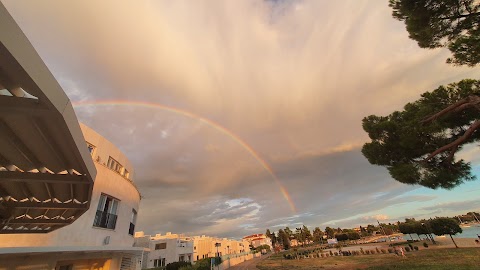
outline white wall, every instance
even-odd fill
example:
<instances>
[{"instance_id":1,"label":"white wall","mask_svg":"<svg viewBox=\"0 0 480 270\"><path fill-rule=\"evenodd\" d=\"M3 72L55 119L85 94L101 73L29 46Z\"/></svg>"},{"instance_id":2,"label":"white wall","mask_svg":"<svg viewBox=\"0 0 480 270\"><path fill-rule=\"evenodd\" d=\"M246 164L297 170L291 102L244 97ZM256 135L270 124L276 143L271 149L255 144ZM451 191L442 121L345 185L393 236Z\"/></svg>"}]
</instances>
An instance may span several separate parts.
<instances>
[{"instance_id":1,"label":"white wall","mask_svg":"<svg viewBox=\"0 0 480 270\"><path fill-rule=\"evenodd\" d=\"M132 211L134 209L139 212L140 195L137 189L132 182L119 174L109 169L101 163L94 162L97 172L91 200L90 209L73 223L62 228L47 234L0 234L0 247L21 247L44 246L101 246L106 237L110 235L110 240L109 245L117 247L133 247L134 237L128 234ZM129 170L131 180L135 171L126 157L120 150L102 136L86 126L82 124L81 127L86 140L97 147L93 157L95 161L97 155L101 155L101 160L107 162L109 156L113 157ZM94 227L93 224L100 196L103 192L120 200L117 211L117 218L115 230ZM106 160L102 158L106 156Z\"/></svg>"}]
</instances>

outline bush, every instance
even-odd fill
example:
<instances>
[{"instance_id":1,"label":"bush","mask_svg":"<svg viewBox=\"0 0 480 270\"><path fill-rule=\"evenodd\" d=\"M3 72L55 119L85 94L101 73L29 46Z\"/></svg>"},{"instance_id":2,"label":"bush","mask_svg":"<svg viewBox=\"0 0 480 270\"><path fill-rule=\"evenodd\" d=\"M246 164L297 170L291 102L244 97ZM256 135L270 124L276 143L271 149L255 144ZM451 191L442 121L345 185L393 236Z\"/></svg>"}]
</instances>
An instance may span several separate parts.
<instances>
[{"instance_id":1,"label":"bush","mask_svg":"<svg viewBox=\"0 0 480 270\"><path fill-rule=\"evenodd\" d=\"M334 256L338 256L339 255L338 252L333 253L336 255Z\"/></svg>"},{"instance_id":2,"label":"bush","mask_svg":"<svg viewBox=\"0 0 480 270\"><path fill-rule=\"evenodd\" d=\"M365 254L365 250L364 252L363 248L360 248L360 252L363 254Z\"/></svg>"},{"instance_id":3,"label":"bush","mask_svg":"<svg viewBox=\"0 0 480 270\"><path fill-rule=\"evenodd\" d=\"M387 250L383 249L381 249L381 253L386 254L387 252Z\"/></svg>"},{"instance_id":4,"label":"bush","mask_svg":"<svg viewBox=\"0 0 480 270\"><path fill-rule=\"evenodd\" d=\"M369 252L371 251L367 250L366 249L365 254L369 255L371 253Z\"/></svg>"},{"instance_id":5,"label":"bush","mask_svg":"<svg viewBox=\"0 0 480 270\"><path fill-rule=\"evenodd\" d=\"M423 242L423 246L426 248L428 248L429 245L425 242Z\"/></svg>"},{"instance_id":6,"label":"bush","mask_svg":"<svg viewBox=\"0 0 480 270\"><path fill-rule=\"evenodd\" d=\"M329 252L330 256L333 256L333 252L331 251Z\"/></svg>"},{"instance_id":7,"label":"bush","mask_svg":"<svg viewBox=\"0 0 480 270\"><path fill-rule=\"evenodd\" d=\"M173 262L166 265L166 270L178 270L182 267L191 266L191 263L189 262Z\"/></svg>"},{"instance_id":8,"label":"bush","mask_svg":"<svg viewBox=\"0 0 480 270\"><path fill-rule=\"evenodd\" d=\"M409 246L412 251L414 249L412 245L411 244L407 245Z\"/></svg>"},{"instance_id":9,"label":"bush","mask_svg":"<svg viewBox=\"0 0 480 270\"><path fill-rule=\"evenodd\" d=\"M417 251L419 250L419 247L418 246L414 246L414 250Z\"/></svg>"},{"instance_id":10,"label":"bush","mask_svg":"<svg viewBox=\"0 0 480 270\"><path fill-rule=\"evenodd\" d=\"M376 253L380 253L380 249L379 251L378 247L376 247Z\"/></svg>"},{"instance_id":11,"label":"bush","mask_svg":"<svg viewBox=\"0 0 480 270\"><path fill-rule=\"evenodd\" d=\"M370 252L371 254L375 254L375 250L371 250Z\"/></svg>"},{"instance_id":12,"label":"bush","mask_svg":"<svg viewBox=\"0 0 480 270\"><path fill-rule=\"evenodd\" d=\"M410 252L411 251L410 247L405 247L405 251Z\"/></svg>"},{"instance_id":13,"label":"bush","mask_svg":"<svg viewBox=\"0 0 480 270\"><path fill-rule=\"evenodd\" d=\"M391 253L393 253L394 252L393 248L388 248L388 252Z\"/></svg>"}]
</instances>

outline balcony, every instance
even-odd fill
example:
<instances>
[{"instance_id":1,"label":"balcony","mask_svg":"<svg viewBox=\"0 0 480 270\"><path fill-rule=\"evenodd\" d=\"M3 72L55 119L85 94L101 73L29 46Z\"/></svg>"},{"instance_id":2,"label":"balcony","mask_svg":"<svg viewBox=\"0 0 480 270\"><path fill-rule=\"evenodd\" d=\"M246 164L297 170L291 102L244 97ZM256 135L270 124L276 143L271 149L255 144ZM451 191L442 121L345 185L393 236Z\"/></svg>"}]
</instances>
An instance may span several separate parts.
<instances>
[{"instance_id":1,"label":"balcony","mask_svg":"<svg viewBox=\"0 0 480 270\"><path fill-rule=\"evenodd\" d=\"M117 217L117 215L97 210L95 217L93 226L98 227L110 229L115 229Z\"/></svg>"}]
</instances>

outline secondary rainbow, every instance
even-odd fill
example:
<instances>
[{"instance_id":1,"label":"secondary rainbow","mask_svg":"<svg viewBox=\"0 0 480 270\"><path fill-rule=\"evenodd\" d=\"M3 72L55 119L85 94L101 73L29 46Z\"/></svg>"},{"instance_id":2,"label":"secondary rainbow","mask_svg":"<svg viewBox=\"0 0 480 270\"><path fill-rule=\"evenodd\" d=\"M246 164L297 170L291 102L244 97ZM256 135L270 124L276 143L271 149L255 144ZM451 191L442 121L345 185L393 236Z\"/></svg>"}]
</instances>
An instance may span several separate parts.
<instances>
[{"instance_id":1,"label":"secondary rainbow","mask_svg":"<svg viewBox=\"0 0 480 270\"><path fill-rule=\"evenodd\" d=\"M264 169L268 172L279 188L283 196L289 205L292 211L296 214L296 208L288 192L276 176L271 168L266 161L263 160L255 150L238 136L221 125L213 121L190 112L177 108L164 105L157 103L141 101L115 100L95 100L93 101L86 101L74 102L71 104L75 107L98 106L134 106L158 109L184 116L188 118L203 122L204 123L229 137L246 150L255 160L259 162Z\"/></svg>"}]
</instances>

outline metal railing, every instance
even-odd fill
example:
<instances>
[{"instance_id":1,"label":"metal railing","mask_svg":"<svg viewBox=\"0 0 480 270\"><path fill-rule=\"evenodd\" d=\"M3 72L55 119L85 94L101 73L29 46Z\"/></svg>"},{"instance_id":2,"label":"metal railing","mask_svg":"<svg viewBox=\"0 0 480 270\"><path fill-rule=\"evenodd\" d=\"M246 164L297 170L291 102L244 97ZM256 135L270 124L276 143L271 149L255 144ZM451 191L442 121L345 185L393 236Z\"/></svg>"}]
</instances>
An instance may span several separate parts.
<instances>
[{"instance_id":1,"label":"metal railing","mask_svg":"<svg viewBox=\"0 0 480 270\"><path fill-rule=\"evenodd\" d=\"M117 215L108 213L103 211L97 210L95 217L93 226L98 227L110 229L115 229L117 217Z\"/></svg>"}]
</instances>

